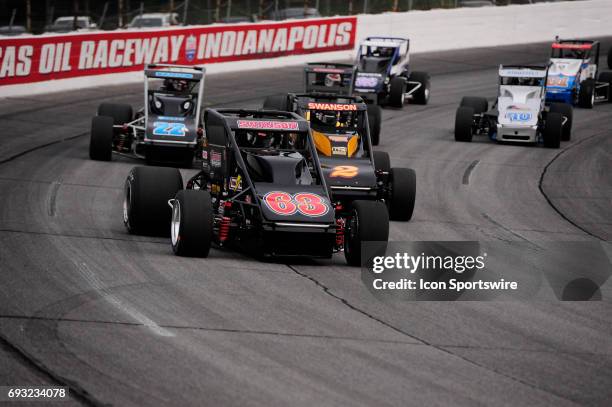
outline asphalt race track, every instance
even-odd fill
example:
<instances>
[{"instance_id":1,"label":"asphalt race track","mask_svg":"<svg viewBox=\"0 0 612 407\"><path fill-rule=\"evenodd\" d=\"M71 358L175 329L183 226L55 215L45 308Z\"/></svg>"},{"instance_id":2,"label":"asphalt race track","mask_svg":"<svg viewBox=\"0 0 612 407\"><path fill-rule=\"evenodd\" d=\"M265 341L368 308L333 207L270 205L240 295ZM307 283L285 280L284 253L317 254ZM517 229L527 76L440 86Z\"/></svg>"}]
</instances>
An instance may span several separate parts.
<instances>
[{"instance_id":1,"label":"asphalt race track","mask_svg":"<svg viewBox=\"0 0 612 407\"><path fill-rule=\"evenodd\" d=\"M612 397L612 305L608 302L403 302L388 304L377 301L361 283L359 270L345 266L342 254L330 262L262 263L232 251L213 250L208 260L174 257L168 239L127 235L122 223L121 197L124 178L138 161L115 157L112 164L88 160L89 121L102 100L141 104L141 84L35 96L0 99L0 358L2 384L21 385L63 384L71 387L72 404L157 405L365 406L436 405L608 405ZM413 67L432 73L432 97L429 106L406 105L402 110L385 109L380 149L390 152L393 166L412 166L417 172L417 202L412 222L391 224L391 240L611 240L612 232L612 104L600 104L591 110L575 109L573 139L559 150L481 142L455 143L452 130L456 108L462 95L495 97L498 63L542 63L547 57L549 44L542 44L414 55ZM302 89L301 67L208 76L206 92L208 106L258 107L267 95ZM601 45L604 51L612 44L610 37Z\"/></svg>"}]
</instances>

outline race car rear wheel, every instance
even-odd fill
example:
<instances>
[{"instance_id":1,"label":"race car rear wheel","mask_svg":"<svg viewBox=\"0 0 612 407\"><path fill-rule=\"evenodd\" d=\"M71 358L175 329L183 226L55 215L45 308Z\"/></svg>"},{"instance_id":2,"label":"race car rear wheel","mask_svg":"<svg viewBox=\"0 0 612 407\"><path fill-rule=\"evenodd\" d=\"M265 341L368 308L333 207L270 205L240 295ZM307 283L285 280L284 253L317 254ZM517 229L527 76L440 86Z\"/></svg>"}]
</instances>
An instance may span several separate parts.
<instances>
[{"instance_id":1,"label":"race car rear wheel","mask_svg":"<svg viewBox=\"0 0 612 407\"><path fill-rule=\"evenodd\" d=\"M409 221L412 217L415 205L416 187L416 175L414 169L404 168L393 168L390 170L389 183L389 192L387 201L387 205L389 212L389 216L391 220L402 221Z\"/></svg>"},{"instance_id":2,"label":"race car rear wheel","mask_svg":"<svg viewBox=\"0 0 612 407\"><path fill-rule=\"evenodd\" d=\"M110 161L112 157L113 123L113 118L106 116L96 116L92 118L90 138L89 153L90 159L100 161Z\"/></svg>"},{"instance_id":3,"label":"race car rear wheel","mask_svg":"<svg viewBox=\"0 0 612 407\"><path fill-rule=\"evenodd\" d=\"M284 95L277 95L267 96L264 101L263 105L263 109L267 110L271 110L288 111L289 109L288 97L285 93Z\"/></svg>"},{"instance_id":4,"label":"race car rear wheel","mask_svg":"<svg viewBox=\"0 0 612 407\"><path fill-rule=\"evenodd\" d=\"M177 193L172 205L171 232L171 241L174 253L181 256L207 257L209 253L212 241L213 229L213 213L211 197L209 192L200 190L182 190Z\"/></svg>"},{"instance_id":5,"label":"race car rear wheel","mask_svg":"<svg viewBox=\"0 0 612 407\"><path fill-rule=\"evenodd\" d=\"M595 99L595 82L591 79L587 79L580 84L579 97L578 103L580 107L585 108L593 108Z\"/></svg>"},{"instance_id":6,"label":"race car rear wheel","mask_svg":"<svg viewBox=\"0 0 612 407\"><path fill-rule=\"evenodd\" d=\"M103 103L99 105L97 114L100 116L107 116L112 117L115 125L120 125L131 122L133 119L133 111L131 105L125 104Z\"/></svg>"},{"instance_id":7,"label":"race car rear wheel","mask_svg":"<svg viewBox=\"0 0 612 407\"><path fill-rule=\"evenodd\" d=\"M412 100L417 104L427 105L430 94L430 77L428 73L424 72L415 71L410 74L409 81L419 82L422 86L411 96L413 96Z\"/></svg>"},{"instance_id":8,"label":"race car rear wheel","mask_svg":"<svg viewBox=\"0 0 612 407\"><path fill-rule=\"evenodd\" d=\"M345 231L344 250L345 258L348 264L352 266L360 266L362 257L362 242L380 242L376 246L375 250L384 253L388 239L389 231L389 219L387 209L383 203L376 201L366 201L358 200L353 202L353 206L352 211L347 223L347 227ZM372 253L367 252L364 257L369 258Z\"/></svg>"},{"instance_id":9,"label":"race car rear wheel","mask_svg":"<svg viewBox=\"0 0 612 407\"><path fill-rule=\"evenodd\" d=\"M373 104L368 104L367 109L369 128L372 145L379 145L380 137L382 115L382 111L379 105Z\"/></svg>"},{"instance_id":10,"label":"race car rear wheel","mask_svg":"<svg viewBox=\"0 0 612 407\"><path fill-rule=\"evenodd\" d=\"M612 104L612 72L600 72L598 80L599 82L603 82L608 84L608 102ZM610 54L609 56L608 54L608 58L611 58Z\"/></svg>"},{"instance_id":11,"label":"race car rear wheel","mask_svg":"<svg viewBox=\"0 0 612 407\"><path fill-rule=\"evenodd\" d=\"M133 168L126 180L124 191L123 216L124 224L129 233L138 234L167 235L171 216L171 210L168 203L183 186L182 177L178 169L161 167L147 167L139 166Z\"/></svg>"},{"instance_id":12,"label":"race car rear wheel","mask_svg":"<svg viewBox=\"0 0 612 407\"><path fill-rule=\"evenodd\" d=\"M467 96L463 97L460 103L460 106L465 107L469 107L473 108L475 114L479 114L488 111L488 102L486 98L480 97L473 97Z\"/></svg>"},{"instance_id":13,"label":"race car rear wheel","mask_svg":"<svg viewBox=\"0 0 612 407\"><path fill-rule=\"evenodd\" d=\"M455 136L455 140L459 142L471 142L473 134L472 130L473 124L474 108L467 106L460 106L457 110L456 115L454 132Z\"/></svg>"},{"instance_id":14,"label":"race car rear wheel","mask_svg":"<svg viewBox=\"0 0 612 407\"><path fill-rule=\"evenodd\" d=\"M543 133L543 142L545 147L550 148L559 148L563 130L562 126L563 120L563 114L556 112L549 112L547 115Z\"/></svg>"},{"instance_id":15,"label":"race car rear wheel","mask_svg":"<svg viewBox=\"0 0 612 407\"><path fill-rule=\"evenodd\" d=\"M389 104L394 107L400 108L403 107L405 101L406 83L405 78L397 76L391 79L390 85Z\"/></svg>"},{"instance_id":16,"label":"race car rear wheel","mask_svg":"<svg viewBox=\"0 0 612 407\"><path fill-rule=\"evenodd\" d=\"M379 170L386 173L389 173L391 169L390 164L390 160L389 155L387 152L381 151L374 151L373 154L373 158L376 171L377 170Z\"/></svg>"},{"instance_id":17,"label":"race car rear wheel","mask_svg":"<svg viewBox=\"0 0 612 407\"><path fill-rule=\"evenodd\" d=\"M569 141L571 138L571 134L573 119L573 109L571 105L563 103L552 103L550 106L550 112L556 112L561 114L567 119L563 125L561 140L564 141Z\"/></svg>"}]
</instances>

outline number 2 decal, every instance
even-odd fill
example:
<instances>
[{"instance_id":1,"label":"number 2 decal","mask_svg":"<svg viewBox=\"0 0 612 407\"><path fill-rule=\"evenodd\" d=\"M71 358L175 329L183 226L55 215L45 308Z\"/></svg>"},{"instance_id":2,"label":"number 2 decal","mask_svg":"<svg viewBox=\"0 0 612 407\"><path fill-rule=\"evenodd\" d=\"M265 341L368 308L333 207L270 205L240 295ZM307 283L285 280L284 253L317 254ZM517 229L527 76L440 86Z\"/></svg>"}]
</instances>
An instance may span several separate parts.
<instances>
[{"instance_id":1,"label":"number 2 decal","mask_svg":"<svg viewBox=\"0 0 612 407\"><path fill-rule=\"evenodd\" d=\"M187 129L183 123L163 122L154 122L154 126L153 133L154 135L177 136L184 136Z\"/></svg>"},{"instance_id":2,"label":"number 2 decal","mask_svg":"<svg viewBox=\"0 0 612 407\"><path fill-rule=\"evenodd\" d=\"M331 174L330 172L330 177L335 178L335 177L348 178L353 178L357 175L359 171L358 167L354 166L342 165L341 166L337 166L333 168Z\"/></svg>"},{"instance_id":3,"label":"number 2 decal","mask_svg":"<svg viewBox=\"0 0 612 407\"><path fill-rule=\"evenodd\" d=\"M330 209L330 205L320 195L309 193L297 193L293 195L285 192L273 191L267 193L263 198L264 204L274 213L285 216L289 216L298 212L303 215L313 217L317 217L322 216L328 213Z\"/></svg>"}]
</instances>

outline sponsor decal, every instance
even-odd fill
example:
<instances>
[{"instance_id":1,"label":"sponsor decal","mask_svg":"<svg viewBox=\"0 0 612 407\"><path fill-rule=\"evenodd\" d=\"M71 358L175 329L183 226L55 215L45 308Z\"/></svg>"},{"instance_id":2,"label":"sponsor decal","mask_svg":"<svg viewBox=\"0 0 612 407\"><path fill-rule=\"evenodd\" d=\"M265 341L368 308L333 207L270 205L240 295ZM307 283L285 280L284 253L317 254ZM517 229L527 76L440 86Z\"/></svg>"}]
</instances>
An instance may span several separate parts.
<instances>
[{"instance_id":1,"label":"sponsor decal","mask_svg":"<svg viewBox=\"0 0 612 407\"><path fill-rule=\"evenodd\" d=\"M275 121L253 120L238 120L237 123L238 128L245 129L268 130L298 130L299 126L298 122L292 121Z\"/></svg>"},{"instance_id":2,"label":"sponsor decal","mask_svg":"<svg viewBox=\"0 0 612 407\"><path fill-rule=\"evenodd\" d=\"M325 198L313 193L301 193L291 194L280 191L271 191L264 195L263 200L264 205L270 210L276 214L284 216L290 216L298 213L305 216L312 217L319 217L328 213L331 207Z\"/></svg>"},{"instance_id":3,"label":"sponsor decal","mask_svg":"<svg viewBox=\"0 0 612 407\"><path fill-rule=\"evenodd\" d=\"M532 119L532 113L530 112L525 112L518 111L514 112L507 112L505 116L512 122L526 122Z\"/></svg>"},{"instance_id":4,"label":"sponsor decal","mask_svg":"<svg viewBox=\"0 0 612 407\"><path fill-rule=\"evenodd\" d=\"M184 123L178 123L159 121L155 121L153 124L153 135L166 136L183 137L188 130Z\"/></svg>"},{"instance_id":5,"label":"sponsor decal","mask_svg":"<svg viewBox=\"0 0 612 407\"><path fill-rule=\"evenodd\" d=\"M347 148L343 146L333 146L332 149L332 155L336 155L345 156L347 155Z\"/></svg>"},{"instance_id":6,"label":"sponsor decal","mask_svg":"<svg viewBox=\"0 0 612 407\"><path fill-rule=\"evenodd\" d=\"M334 73L341 74L345 72L346 71L342 69L332 68L313 68L312 70L313 72L322 73Z\"/></svg>"},{"instance_id":7,"label":"sponsor decal","mask_svg":"<svg viewBox=\"0 0 612 407\"><path fill-rule=\"evenodd\" d=\"M566 87L568 86L569 78L566 76L549 76L547 80L547 86L556 87Z\"/></svg>"},{"instance_id":8,"label":"sponsor decal","mask_svg":"<svg viewBox=\"0 0 612 407\"><path fill-rule=\"evenodd\" d=\"M368 88L376 87L379 81L379 77L377 76L364 76L363 74L359 74L356 79L355 83L355 87L359 87Z\"/></svg>"},{"instance_id":9,"label":"sponsor decal","mask_svg":"<svg viewBox=\"0 0 612 407\"><path fill-rule=\"evenodd\" d=\"M357 111L357 105L353 104L346 104L326 103L308 102L308 110L321 110L344 111Z\"/></svg>"},{"instance_id":10,"label":"sponsor decal","mask_svg":"<svg viewBox=\"0 0 612 407\"><path fill-rule=\"evenodd\" d=\"M203 150L202 153L202 158L203 160L207 160L208 158L208 152L205 150Z\"/></svg>"},{"instance_id":11,"label":"sponsor decal","mask_svg":"<svg viewBox=\"0 0 612 407\"><path fill-rule=\"evenodd\" d=\"M197 41L195 36L194 35L190 35L187 39L185 45L185 57L187 61L191 62L195 59L197 48Z\"/></svg>"},{"instance_id":12,"label":"sponsor decal","mask_svg":"<svg viewBox=\"0 0 612 407\"><path fill-rule=\"evenodd\" d=\"M241 191L242 189L242 183L241 176L239 175L236 177L230 177L230 184L229 182L230 189L234 190L235 191Z\"/></svg>"},{"instance_id":13,"label":"sponsor decal","mask_svg":"<svg viewBox=\"0 0 612 407\"><path fill-rule=\"evenodd\" d=\"M222 156L220 152L216 151L211 151L210 156L211 165L215 167L221 167L222 161Z\"/></svg>"},{"instance_id":14,"label":"sponsor decal","mask_svg":"<svg viewBox=\"0 0 612 407\"><path fill-rule=\"evenodd\" d=\"M342 166L337 166L333 168L330 174L330 177L333 178L339 177L342 178L353 178L358 175L359 170L357 166L340 165Z\"/></svg>"},{"instance_id":15,"label":"sponsor decal","mask_svg":"<svg viewBox=\"0 0 612 407\"><path fill-rule=\"evenodd\" d=\"M68 34L62 35L11 37L0 38L0 86L76 77L142 70L145 64L161 63L185 65L190 64L207 64L231 61L268 58L290 55L314 53L354 49L357 17L336 17L295 21L228 25L196 26L174 29L161 29Z\"/></svg>"},{"instance_id":16,"label":"sponsor decal","mask_svg":"<svg viewBox=\"0 0 612 407\"><path fill-rule=\"evenodd\" d=\"M156 77L171 78L188 79L192 79L194 74L177 72L168 71L156 71L155 74Z\"/></svg>"}]
</instances>

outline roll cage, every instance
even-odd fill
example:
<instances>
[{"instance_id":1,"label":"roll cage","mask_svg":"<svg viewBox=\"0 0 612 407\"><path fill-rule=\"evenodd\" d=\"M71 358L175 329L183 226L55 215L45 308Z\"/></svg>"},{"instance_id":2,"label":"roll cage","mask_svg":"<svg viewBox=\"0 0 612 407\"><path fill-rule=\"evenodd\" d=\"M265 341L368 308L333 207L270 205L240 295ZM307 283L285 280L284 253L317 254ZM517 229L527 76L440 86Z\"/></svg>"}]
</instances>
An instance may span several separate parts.
<instances>
[{"instance_id":1,"label":"roll cage","mask_svg":"<svg viewBox=\"0 0 612 407\"><path fill-rule=\"evenodd\" d=\"M248 191L256 192L255 183L260 181L253 180L253 170L247 162L247 154L260 154L267 155L272 152L283 154L298 153L302 154L308 163L308 168L311 174L314 185L320 185L328 191L312 139L308 122L296 114L290 112L235 109L206 109L205 116L207 143L212 155L216 152L225 158L219 173L212 172L211 181L219 183L221 194L228 194L229 200L244 199ZM266 146L257 146L244 144L239 138L245 132L265 133L269 136L296 136L302 143L292 148L282 148L282 144ZM237 190L232 191L229 184L229 179L234 173L238 173L247 186L236 194Z\"/></svg>"},{"instance_id":2,"label":"roll cage","mask_svg":"<svg viewBox=\"0 0 612 407\"><path fill-rule=\"evenodd\" d=\"M356 74L356 67L350 64L332 63L308 63L304 69L305 92L310 93L332 93L338 95L352 95L353 91Z\"/></svg>"},{"instance_id":3,"label":"roll cage","mask_svg":"<svg viewBox=\"0 0 612 407\"><path fill-rule=\"evenodd\" d=\"M368 37L360 43L356 59L356 64L358 67L358 71L366 73L376 73L390 75L393 66L398 65L408 64L409 60L409 39L397 37L375 37ZM381 55L378 49L393 48L393 52L390 54Z\"/></svg>"}]
</instances>

